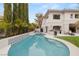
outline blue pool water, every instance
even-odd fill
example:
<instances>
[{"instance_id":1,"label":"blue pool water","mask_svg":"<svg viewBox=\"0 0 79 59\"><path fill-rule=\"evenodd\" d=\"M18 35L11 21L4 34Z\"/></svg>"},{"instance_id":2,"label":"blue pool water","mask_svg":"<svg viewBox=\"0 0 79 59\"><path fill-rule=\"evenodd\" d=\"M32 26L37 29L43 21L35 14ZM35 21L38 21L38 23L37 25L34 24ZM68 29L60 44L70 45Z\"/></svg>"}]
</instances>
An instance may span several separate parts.
<instances>
[{"instance_id":1,"label":"blue pool water","mask_svg":"<svg viewBox=\"0 0 79 59\"><path fill-rule=\"evenodd\" d=\"M37 34L36 35L28 36L29 37L24 37L23 40L22 40L19 42L12 45L8 52L8 55L11 56L66 56L70 55L70 53L68 47L66 46L62 43L58 41L51 39L53 40L48 40L50 39L43 36L44 35Z\"/></svg>"}]
</instances>

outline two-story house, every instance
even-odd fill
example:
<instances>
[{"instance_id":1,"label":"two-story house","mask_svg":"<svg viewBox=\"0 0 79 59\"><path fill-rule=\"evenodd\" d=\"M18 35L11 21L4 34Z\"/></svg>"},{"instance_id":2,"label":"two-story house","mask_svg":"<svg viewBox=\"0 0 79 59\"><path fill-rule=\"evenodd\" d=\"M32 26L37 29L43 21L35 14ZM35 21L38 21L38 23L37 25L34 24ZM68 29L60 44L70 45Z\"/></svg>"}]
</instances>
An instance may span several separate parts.
<instances>
[{"instance_id":1,"label":"two-story house","mask_svg":"<svg viewBox=\"0 0 79 59\"><path fill-rule=\"evenodd\" d=\"M79 10L77 9L68 9L58 10L54 10L50 9L45 13L42 23L42 27L44 32L49 32L53 31L51 32L57 31L57 33L68 33L69 31L73 32L77 33L75 32L79 33L79 28L76 27L75 23L79 21Z\"/></svg>"}]
</instances>

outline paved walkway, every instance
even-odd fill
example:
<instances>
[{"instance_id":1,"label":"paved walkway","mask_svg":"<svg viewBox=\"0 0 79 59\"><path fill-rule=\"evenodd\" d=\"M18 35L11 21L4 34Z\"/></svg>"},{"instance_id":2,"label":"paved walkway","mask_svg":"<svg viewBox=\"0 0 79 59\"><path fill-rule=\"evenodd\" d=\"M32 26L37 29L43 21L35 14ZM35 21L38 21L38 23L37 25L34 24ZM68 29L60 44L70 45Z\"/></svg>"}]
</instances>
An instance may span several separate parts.
<instances>
[{"instance_id":1,"label":"paved walkway","mask_svg":"<svg viewBox=\"0 0 79 59\"><path fill-rule=\"evenodd\" d=\"M0 48L0 56L7 56L8 54L9 49L11 46L12 45L7 45L9 46L6 46L2 48Z\"/></svg>"}]
</instances>

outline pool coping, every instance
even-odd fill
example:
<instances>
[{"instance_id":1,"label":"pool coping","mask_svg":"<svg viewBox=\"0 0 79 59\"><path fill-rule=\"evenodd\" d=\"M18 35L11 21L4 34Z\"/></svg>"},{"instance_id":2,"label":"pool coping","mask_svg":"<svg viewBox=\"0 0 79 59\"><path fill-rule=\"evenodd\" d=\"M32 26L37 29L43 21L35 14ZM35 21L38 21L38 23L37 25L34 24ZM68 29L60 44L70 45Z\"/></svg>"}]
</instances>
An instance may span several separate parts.
<instances>
[{"instance_id":1,"label":"pool coping","mask_svg":"<svg viewBox=\"0 0 79 59\"><path fill-rule=\"evenodd\" d=\"M70 52L70 56L79 56L79 48L74 45L73 44L69 42L55 37L55 36L48 34L46 34L45 37L53 39L59 41L63 43L68 47Z\"/></svg>"}]
</instances>

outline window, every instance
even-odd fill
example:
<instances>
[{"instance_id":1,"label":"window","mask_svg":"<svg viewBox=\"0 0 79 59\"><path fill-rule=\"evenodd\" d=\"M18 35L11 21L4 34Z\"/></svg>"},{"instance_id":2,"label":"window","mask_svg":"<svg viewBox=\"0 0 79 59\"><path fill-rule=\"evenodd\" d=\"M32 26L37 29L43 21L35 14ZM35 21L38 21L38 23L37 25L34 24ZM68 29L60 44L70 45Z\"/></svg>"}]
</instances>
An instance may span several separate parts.
<instances>
[{"instance_id":1,"label":"window","mask_svg":"<svg viewBox=\"0 0 79 59\"><path fill-rule=\"evenodd\" d=\"M53 15L53 19L60 19L60 15Z\"/></svg>"},{"instance_id":2,"label":"window","mask_svg":"<svg viewBox=\"0 0 79 59\"><path fill-rule=\"evenodd\" d=\"M73 14L72 15L71 13L70 18L73 18Z\"/></svg>"},{"instance_id":3,"label":"window","mask_svg":"<svg viewBox=\"0 0 79 59\"><path fill-rule=\"evenodd\" d=\"M75 14L75 18L79 18L79 14Z\"/></svg>"}]
</instances>

